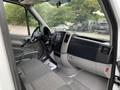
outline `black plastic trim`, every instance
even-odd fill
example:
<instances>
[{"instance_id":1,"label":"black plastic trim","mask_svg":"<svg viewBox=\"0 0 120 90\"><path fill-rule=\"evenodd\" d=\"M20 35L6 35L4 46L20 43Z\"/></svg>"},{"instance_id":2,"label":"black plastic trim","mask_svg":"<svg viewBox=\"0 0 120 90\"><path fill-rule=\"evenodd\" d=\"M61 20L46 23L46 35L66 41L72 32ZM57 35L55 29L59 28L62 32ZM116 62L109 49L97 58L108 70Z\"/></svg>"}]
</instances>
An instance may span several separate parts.
<instances>
[{"instance_id":1,"label":"black plastic trim","mask_svg":"<svg viewBox=\"0 0 120 90\"><path fill-rule=\"evenodd\" d=\"M117 23L113 10L109 1L110 0L102 0L102 2L104 6L108 16L111 24L112 26L112 44L113 48L112 52L111 56L112 54L111 58L112 64L112 70L111 77L109 81L108 88L108 90L112 90L114 82L115 74L115 68L117 57L117 49L118 35L118 28Z\"/></svg>"},{"instance_id":2,"label":"black plastic trim","mask_svg":"<svg viewBox=\"0 0 120 90\"><path fill-rule=\"evenodd\" d=\"M81 38L76 38L72 37L69 44L68 48L67 53L81 58L85 58L84 59L92 61L106 64L110 64L111 62L109 58L110 57L112 48L110 46L106 46L99 43L94 43L96 42L89 41L89 38L88 41Z\"/></svg>"},{"instance_id":3,"label":"black plastic trim","mask_svg":"<svg viewBox=\"0 0 120 90\"><path fill-rule=\"evenodd\" d=\"M68 51L67 52L72 55L87 59L89 60L96 61L96 57L99 47L99 45L97 44L92 43L94 42L88 42L84 40L78 39L72 37L68 47Z\"/></svg>"},{"instance_id":4,"label":"black plastic trim","mask_svg":"<svg viewBox=\"0 0 120 90\"><path fill-rule=\"evenodd\" d=\"M62 31L56 31L58 32L54 32L59 35L60 35L59 39L60 40L55 40L56 44L54 47L54 52L62 53L61 52L61 48L64 37L66 32ZM57 39L57 35L56 38ZM58 56L58 55L57 54L57 56ZM60 56L60 55L59 54L59 56Z\"/></svg>"},{"instance_id":5,"label":"black plastic trim","mask_svg":"<svg viewBox=\"0 0 120 90\"><path fill-rule=\"evenodd\" d=\"M54 52L54 55L60 57L61 57L60 53L56 52Z\"/></svg>"}]
</instances>

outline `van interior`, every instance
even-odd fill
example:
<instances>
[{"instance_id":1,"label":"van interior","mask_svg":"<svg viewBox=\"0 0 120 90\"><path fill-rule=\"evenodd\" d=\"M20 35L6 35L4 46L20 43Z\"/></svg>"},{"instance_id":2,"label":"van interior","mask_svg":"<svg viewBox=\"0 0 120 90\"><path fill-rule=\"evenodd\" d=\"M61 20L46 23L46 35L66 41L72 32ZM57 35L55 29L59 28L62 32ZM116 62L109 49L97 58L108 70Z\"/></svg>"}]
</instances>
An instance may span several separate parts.
<instances>
[{"instance_id":1,"label":"van interior","mask_svg":"<svg viewBox=\"0 0 120 90\"><path fill-rule=\"evenodd\" d=\"M35 3L35 4L39 2L40 3L47 2L50 0L22 0L24 1L16 0L4 0L7 2L13 3L22 6L26 7L31 14L37 19L40 24L36 26L32 33L31 34L26 36L24 35L20 35L10 34L12 46L13 51L16 64L16 68L18 72L19 78L21 82L21 86L23 90L108 90L108 87L111 76L112 68L112 64L113 62L111 58L112 48L111 40L104 40L88 37L82 36L76 33L70 31L64 30L57 30L53 32L44 22L36 13L36 12L31 4ZM63 7L59 5L65 2L61 2L63 1L68 2L70 0L52 0L58 2L59 7ZM111 32L107 34L111 35ZM85 27L81 30L86 29ZM90 25L94 25L92 24L90 23ZM107 18L107 13L106 16ZM102 29L102 24L101 27ZM108 26L107 29L108 31Z\"/></svg>"}]
</instances>

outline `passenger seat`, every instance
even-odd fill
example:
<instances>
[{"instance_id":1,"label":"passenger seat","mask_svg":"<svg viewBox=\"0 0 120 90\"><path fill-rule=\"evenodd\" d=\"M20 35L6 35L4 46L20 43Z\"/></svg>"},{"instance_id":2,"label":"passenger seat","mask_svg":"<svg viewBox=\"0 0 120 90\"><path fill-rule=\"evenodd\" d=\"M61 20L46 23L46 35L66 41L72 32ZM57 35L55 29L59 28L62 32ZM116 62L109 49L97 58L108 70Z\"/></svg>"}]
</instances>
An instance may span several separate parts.
<instances>
[{"instance_id":1,"label":"passenger seat","mask_svg":"<svg viewBox=\"0 0 120 90\"><path fill-rule=\"evenodd\" d=\"M74 83L71 85L67 85L69 84L65 83L65 81L55 73L49 69L46 65L43 64L40 60L32 59L33 60L28 60L21 62L18 66L18 70L20 74L20 76L24 85L26 89L27 90L89 90L88 88L81 84L82 85L76 85L78 84Z\"/></svg>"}]
</instances>

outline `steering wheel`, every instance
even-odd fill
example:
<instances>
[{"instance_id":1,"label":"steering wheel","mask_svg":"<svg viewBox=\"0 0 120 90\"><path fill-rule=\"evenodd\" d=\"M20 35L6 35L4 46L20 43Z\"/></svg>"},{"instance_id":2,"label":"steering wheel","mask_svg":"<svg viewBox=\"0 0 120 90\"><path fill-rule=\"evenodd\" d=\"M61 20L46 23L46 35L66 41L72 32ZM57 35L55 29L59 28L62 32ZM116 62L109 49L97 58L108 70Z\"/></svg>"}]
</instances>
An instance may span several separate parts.
<instances>
[{"instance_id":1,"label":"steering wheel","mask_svg":"<svg viewBox=\"0 0 120 90\"><path fill-rule=\"evenodd\" d=\"M30 38L30 42L32 43L36 42L41 38L43 34L40 29L40 26L39 26L37 27L36 27L32 34Z\"/></svg>"},{"instance_id":2,"label":"steering wheel","mask_svg":"<svg viewBox=\"0 0 120 90\"><path fill-rule=\"evenodd\" d=\"M51 34L51 33L48 27L44 26L43 27L39 26L37 27L36 27L29 39L26 40L22 46L23 48L26 44L33 43L34 43L41 40L45 43L50 40ZM42 30L41 31L41 29L42 29Z\"/></svg>"},{"instance_id":3,"label":"steering wheel","mask_svg":"<svg viewBox=\"0 0 120 90\"><path fill-rule=\"evenodd\" d=\"M51 33L48 27L44 26L42 27L38 26L33 32L31 36L31 40L30 38L31 42L38 42L36 41L41 40L45 42L49 41L51 37Z\"/></svg>"}]
</instances>

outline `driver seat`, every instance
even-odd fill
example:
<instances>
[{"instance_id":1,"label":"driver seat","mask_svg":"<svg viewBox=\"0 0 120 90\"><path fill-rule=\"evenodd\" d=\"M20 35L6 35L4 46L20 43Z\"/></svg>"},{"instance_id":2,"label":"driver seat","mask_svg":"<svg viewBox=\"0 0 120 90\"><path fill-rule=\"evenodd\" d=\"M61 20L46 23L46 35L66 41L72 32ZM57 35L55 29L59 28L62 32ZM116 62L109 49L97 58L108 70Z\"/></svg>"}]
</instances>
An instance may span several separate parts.
<instances>
[{"instance_id":1,"label":"driver seat","mask_svg":"<svg viewBox=\"0 0 120 90\"><path fill-rule=\"evenodd\" d=\"M65 83L65 81L59 76L48 68L48 66L44 65L40 60L34 59L30 59L32 60L24 60L23 62L19 63L17 67L18 67L18 71L20 75L20 77L26 89L27 90L89 90L89 88L78 82L79 83L73 83L69 84Z\"/></svg>"}]
</instances>

